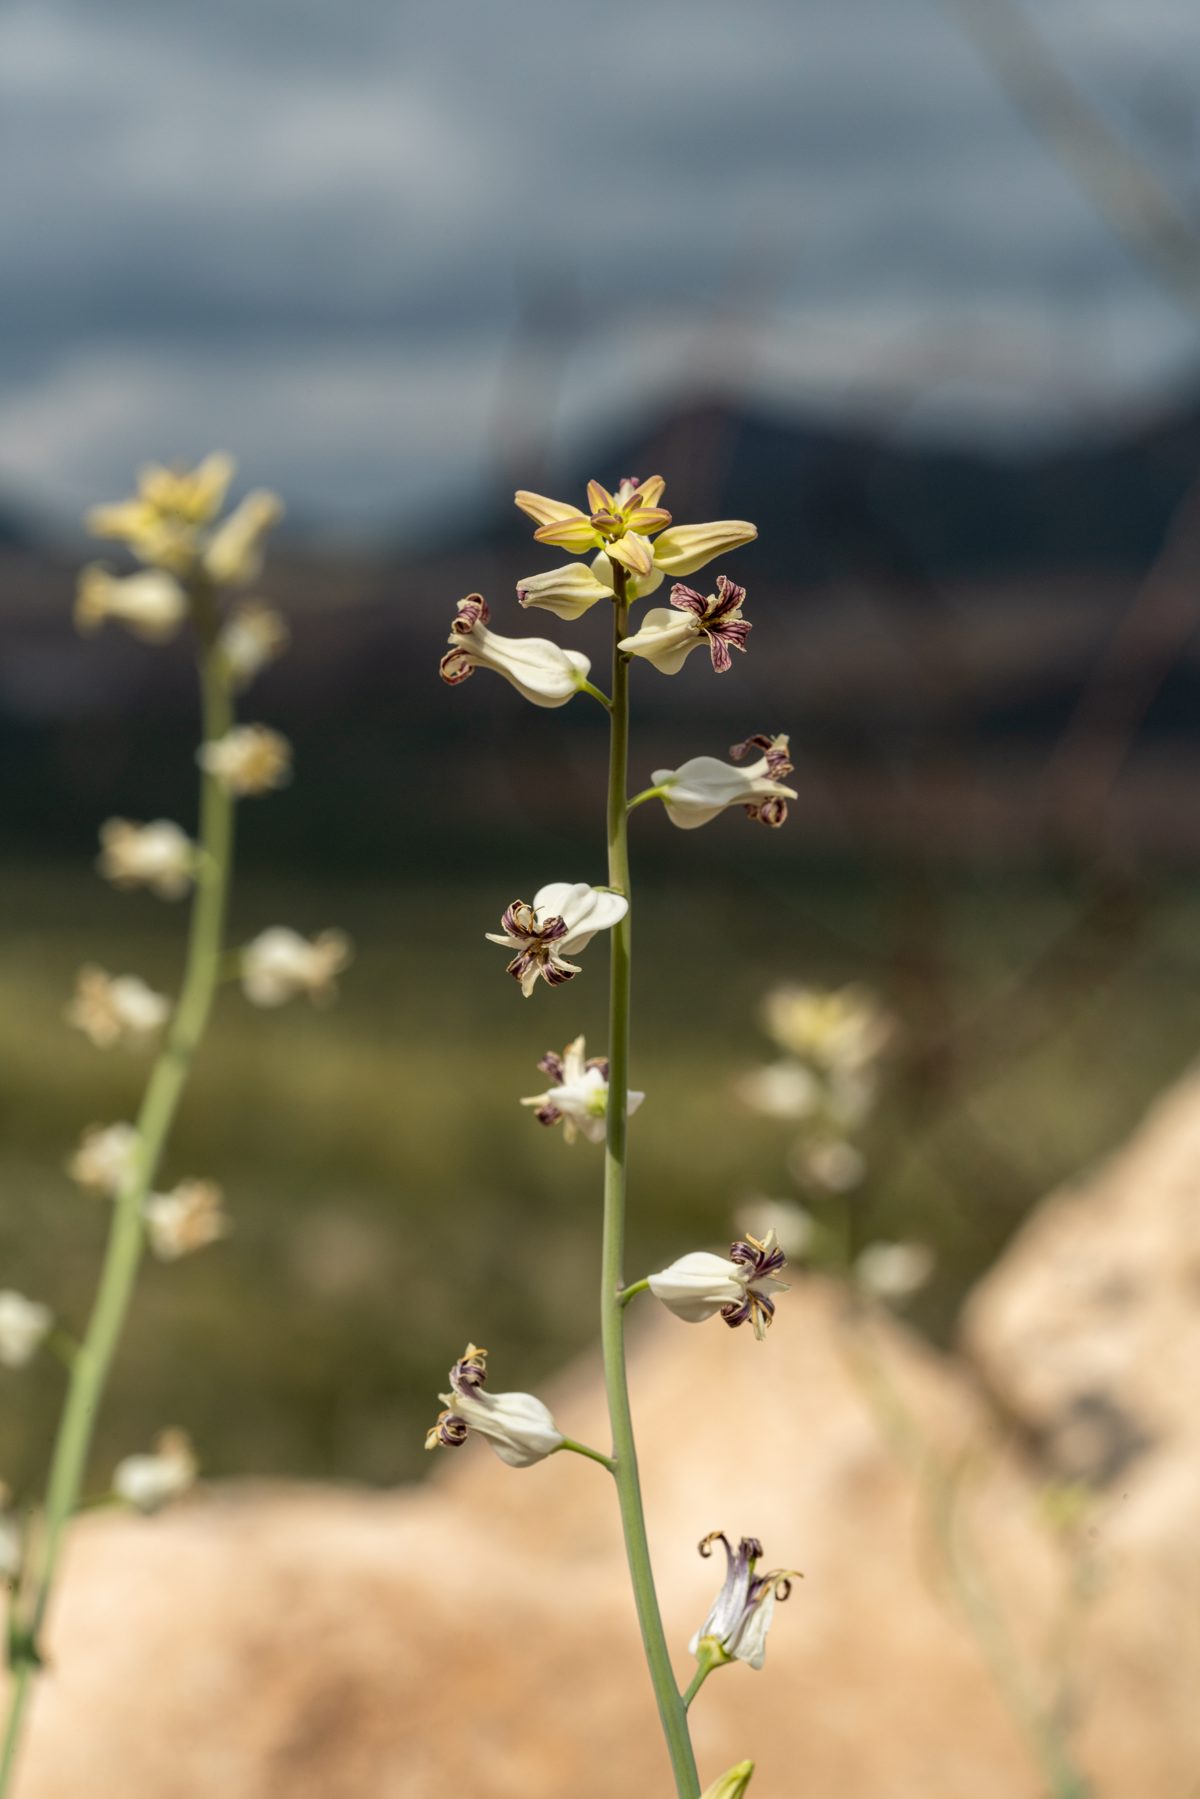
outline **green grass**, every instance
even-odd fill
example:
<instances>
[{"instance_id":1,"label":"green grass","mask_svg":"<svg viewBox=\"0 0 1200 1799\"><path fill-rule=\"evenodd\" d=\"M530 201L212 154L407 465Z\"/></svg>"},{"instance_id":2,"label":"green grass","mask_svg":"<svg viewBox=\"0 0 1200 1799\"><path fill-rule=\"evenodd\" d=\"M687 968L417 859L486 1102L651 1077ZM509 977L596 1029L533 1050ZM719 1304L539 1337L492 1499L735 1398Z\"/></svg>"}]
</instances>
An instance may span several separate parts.
<instances>
[{"instance_id":1,"label":"green grass","mask_svg":"<svg viewBox=\"0 0 1200 1799\"><path fill-rule=\"evenodd\" d=\"M388 1483L421 1471L421 1439L450 1361L469 1336L492 1347L497 1383L530 1386L591 1338L599 1218L600 1152L540 1129L516 1099L541 1087L536 1058L582 1028L602 1048L605 954L598 941L570 989L523 1002L483 934L510 895L508 877L486 874L447 893L423 884L320 886L256 877L237 897L237 930L245 936L270 923L348 927L360 949L336 1009L255 1012L234 987L223 996L164 1170L164 1182L199 1174L222 1181L237 1230L227 1243L171 1268L148 1262L96 1444L96 1479L167 1423L192 1431L209 1473L313 1473ZM644 881L638 897L634 1072L650 1096L632 1128L632 1276L687 1248L725 1240L732 1207L755 1192L786 1196L787 1128L751 1118L730 1096L733 1077L768 1054L754 1017L759 997L775 979L872 980L907 1024L872 1138L868 1234L927 1236L939 1246L939 1276L919 1315L934 1335L947 1333L962 1293L1040 1193L1119 1141L1200 1040L1200 894L1174 886L1078 925L1083 899L1066 880L878 871L858 875L736 860L735 846L702 889L675 876ZM81 1196L60 1170L84 1125L132 1116L147 1065L139 1055L97 1052L60 1022L76 966L85 958L171 986L177 973L184 911L146 898L115 896L86 872L40 868L11 875L0 905L0 1283L51 1301L73 1327L84 1321L106 1222L104 1205ZM62 1376L49 1359L22 1375L0 1373L0 1474L19 1486L38 1482Z\"/></svg>"}]
</instances>

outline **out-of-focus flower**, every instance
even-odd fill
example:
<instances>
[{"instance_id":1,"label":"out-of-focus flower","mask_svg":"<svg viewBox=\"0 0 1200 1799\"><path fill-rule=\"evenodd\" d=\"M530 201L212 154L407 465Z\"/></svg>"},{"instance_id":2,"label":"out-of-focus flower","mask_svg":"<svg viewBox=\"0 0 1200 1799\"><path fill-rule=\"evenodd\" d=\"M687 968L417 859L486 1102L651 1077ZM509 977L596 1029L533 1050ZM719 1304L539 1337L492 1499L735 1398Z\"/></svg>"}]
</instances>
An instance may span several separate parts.
<instances>
[{"instance_id":1,"label":"out-of-focus flower","mask_svg":"<svg viewBox=\"0 0 1200 1799\"><path fill-rule=\"evenodd\" d=\"M10 1509L12 1494L6 1483L0 1481L0 1581L15 1582L21 1573L23 1554L22 1536L18 1521Z\"/></svg>"},{"instance_id":2,"label":"out-of-focus flower","mask_svg":"<svg viewBox=\"0 0 1200 1799\"><path fill-rule=\"evenodd\" d=\"M83 1188L102 1197L115 1198L135 1170L140 1138L133 1125L122 1122L106 1126L93 1126L86 1130L79 1145L65 1166L68 1175Z\"/></svg>"},{"instance_id":3,"label":"out-of-focus flower","mask_svg":"<svg viewBox=\"0 0 1200 1799\"><path fill-rule=\"evenodd\" d=\"M581 562L521 580L516 591L521 605L543 607L571 619L601 599L614 597L615 588L614 562L627 570L626 592L629 599L644 598L660 585L665 575L692 573L725 552L755 539L758 530L746 521L720 521L694 526L672 526L670 515L659 504L666 483L658 476L642 483L629 476L612 495L595 481L588 485L589 512L524 490L516 494L516 504L537 521L536 540L568 549L576 556L597 549L590 570Z\"/></svg>"},{"instance_id":4,"label":"out-of-focus flower","mask_svg":"<svg viewBox=\"0 0 1200 1799\"><path fill-rule=\"evenodd\" d=\"M97 966L87 965L78 972L75 993L65 1012L67 1022L84 1033L96 1047L109 1048L121 1041L137 1047L163 1027L170 1013L170 1000L149 987L140 977L129 975L113 977Z\"/></svg>"},{"instance_id":5,"label":"out-of-focus flower","mask_svg":"<svg viewBox=\"0 0 1200 1799\"><path fill-rule=\"evenodd\" d=\"M650 1291L676 1316L689 1323L700 1323L719 1313L727 1325L734 1328L751 1321L755 1336L762 1341L775 1313L774 1293L788 1291L787 1284L775 1278L787 1261L772 1229L761 1240L751 1235L732 1243L728 1259L705 1251L690 1252L648 1278Z\"/></svg>"},{"instance_id":6,"label":"out-of-focus flower","mask_svg":"<svg viewBox=\"0 0 1200 1799\"><path fill-rule=\"evenodd\" d=\"M755 1769L755 1764L747 1759L730 1769L707 1789L701 1799L743 1799Z\"/></svg>"},{"instance_id":7,"label":"out-of-focus flower","mask_svg":"<svg viewBox=\"0 0 1200 1799\"><path fill-rule=\"evenodd\" d=\"M167 820L157 820L141 825L119 818L110 818L100 828L101 851L97 864L100 873L115 886L126 890L145 885L161 897L171 899L182 897L194 880L197 857L196 847L179 825Z\"/></svg>"},{"instance_id":8,"label":"out-of-focus flower","mask_svg":"<svg viewBox=\"0 0 1200 1799\"><path fill-rule=\"evenodd\" d=\"M287 927L272 927L255 938L240 952L240 975L244 993L251 1002L262 1007L276 1007L303 993L317 1003L327 1003L336 997L336 977L349 965L353 947L344 932L330 929L309 940Z\"/></svg>"},{"instance_id":9,"label":"out-of-focus flower","mask_svg":"<svg viewBox=\"0 0 1200 1799\"><path fill-rule=\"evenodd\" d=\"M513 1467L528 1467L560 1449L564 1439L546 1405L531 1394L517 1393L491 1395L485 1392L487 1351L470 1344L449 1372L451 1393L438 1396L446 1408L426 1435L425 1448L460 1447L472 1431L484 1437L501 1460Z\"/></svg>"},{"instance_id":10,"label":"out-of-focus flower","mask_svg":"<svg viewBox=\"0 0 1200 1799\"><path fill-rule=\"evenodd\" d=\"M122 623L135 635L150 643L164 643L176 635L187 613L188 601L183 589L171 574L159 569L146 569L125 577L118 577L98 562L83 568L79 577L74 615L76 626L83 632L95 632L107 618Z\"/></svg>"},{"instance_id":11,"label":"out-of-focus flower","mask_svg":"<svg viewBox=\"0 0 1200 1799\"><path fill-rule=\"evenodd\" d=\"M234 608L218 634L218 648L229 679L238 691L248 686L259 673L286 650L290 641L290 631L282 615L275 609L258 600L246 600Z\"/></svg>"},{"instance_id":12,"label":"out-of-focus flower","mask_svg":"<svg viewBox=\"0 0 1200 1799\"><path fill-rule=\"evenodd\" d=\"M539 889L532 904L519 900L512 902L501 918L501 933L486 933L488 940L517 951L505 970L518 981L526 998L532 994L539 978L551 986L565 983L581 971L565 957L582 951L598 931L612 928L628 913L625 897L580 883L556 882Z\"/></svg>"},{"instance_id":13,"label":"out-of-focus flower","mask_svg":"<svg viewBox=\"0 0 1200 1799\"><path fill-rule=\"evenodd\" d=\"M736 1090L744 1103L763 1116L791 1120L809 1117L819 1109L822 1097L821 1083L811 1070L799 1061L781 1060L754 1070L739 1079Z\"/></svg>"},{"instance_id":14,"label":"out-of-focus flower","mask_svg":"<svg viewBox=\"0 0 1200 1799\"><path fill-rule=\"evenodd\" d=\"M255 490L248 494L209 537L203 552L203 567L210 580L219 585L244 585L256 579L262 570L265 536L279 521L283 514L283 505L278 496L265 490Z\"/></svg>"},{"instance_id":15,"label":"out-of-focus flower","mask_svg":"<svg viewBox=\"0 0 1200 1799\"><path fill-rule=\"evenodd\" d=\"M216 778L231 794L240 797L259 795L285 785L291 776L291 746L283 735L260 723L232 727L223 737L204 743L197 752L197 761L202 769Z\"/></svg>"},{"instance_id":16,"label":"out-of-focus flower","mask_svg":"<svg viewBox=\"0 0 1200 1799\"><path fill-rule=\"evenodd\" d=\"M201 545L203 529L211 523L221 509L236 467L231 457L215 452L190 471L151 464L139 471L136 496L125 501L93 507L86 516L87 529L94 535L123 541L140 560L184 575L192 572Z\"/></svg>"},{"instance_id":17,"label":"out-of-focus flower","mask_svg":"<svg viewBox=\"0 0 1200 1799\"><path fill-rule=\"evenodd\" d=\"M206 1247L227 1235L231 1227L223 1208L222 1189L212 1181L190 1180L180 1183L168 1193L150 1194L143 1209L149 1243L156 1256L163 1261L173 1261Z\"/></svg>"},{"instance_id":18,"label":"out-of-focus flower","mask_svg":"<svg viewBox=\"0 0 1200 1799\"><path fill-rule=\"evenodd\" d=\"M879 1241L868 1245L859 1255L854 1267L855 1278L861 1288L875 1298L887 1301L901 1301L912 1296L928 1282L934 1267L933 1252L928 1246L913 1242L889 1242Z\"/></svg>"},{"instance_id":19,"label":"out-of-focus flower","mask_svg":"<svg viewBox=\"0 0 1200 1799\"><path fill-rule=\"evenodd\" d=\"M738 1209L735 1221L743 1232L753 1227L766 1235L772 1235L789 1261L798 1261L806 1255L812 1245L816 1227L813 1217L804 1207L792 1201L756 1197L745 1201Z\"/></svg>"},{"instance_id":20,"label":"out-of-focus flower","mask_svg":"<svg viewBox=\"0 0 1200 1799\"><path fill-rule=\"evenodd\" d=\"M867 1170L866 1157L858 1147L843 1138L817 1136L813 1139L800 1137L789 1154L789 1165L798 1180L836 1193L847 1193L862 1182Z\"/></svg>"},{"instance_id":21,"label":"out-of-focus flower","mask_svg":"<svg viewBox=\"0 0 1200 1799\"><path fill-rule=\"evenodd\" d=\"M474 593L459 601L448 639L452 647L440 660L441 679L452 685L462 684L479 666L497 672L533 704L556 709L574 697L588 677L591 661L579 652L565 651L549 640L511 638L494 633L486 627L491 612L482 596Z\"/></svg>"},{"instance_id":22,"label":"out-of-focus flower","mask_svg":"<svg viewBox=\"0 0 1200 1799\"><path fill-rule=\"evenodd\" d=\"M621 640L620 650L649 661L664 674L677 674L692 651L707 641L714 672L727 672L732 665L731 649L745 650L751 624L741 616L747 592L724 576L718 576L716 593L705 596L679 582L672 588L670 599L676 613L664 607L648 610L638 633Z\"/></svg>"},{"instance_id":23,"label":"out-of-focus flower","mask_svg":"<svg viewBox=\"0 0 1200 1799\"><path fill-rule=\"evenodd\" d=\"M132 1455L123 1459L115 1468L112 1485L114 1493L139 1512L149 1516L180 1497L193 1486L199 1469L191 1442L185 1431L174 1429L162 1433L157 1439L153 1453Z\"/></svg>"},{"instance_id":24,"label":"out-of-focus flower","mask_svg":"<svg viewBox=\"0 0 1200 1799\"><path fill-rule=\"evenodd\" d=\"M0 1293L0 1365L10 1369L23 1368L31 1361L53 1326L54 1316L50 1308L8 1288Z\"/></svg>"},{"instance_id":25,"label":"out-of-focus flower","mask_svg":"<svg viewBox=\"0 0 1200 1799\"><path fill-rule=\"evenodd\" d=\"M549 1076L553 1084L545 1093L521 1099L520 1104L537 1108L535 1115L540 1124L548 1126L561 1122L565 1141L570 1145L580 1131L590 1142L599 1143L605 1140L608 1099L608 1062L606 1058L587 1058L585 1040L582 1034L568 1044L561 1055L550 1050L539 1060L538 1067ZM645 1099L644 1092L629 1091L627 1111L631 1116Z\"/></svg>"},{"instance_id":26,"label":"out-of-focus flower","mask_svg":"<svg viewBox=\"0 0 1200 1799\"><path fill-rule=\"evenodd\" d=\"M756 737L730 751L737 758L751 745L764 748L764 755L744 768L707 756L695 757L674 770L656 770L651 777L654 787L662 790L663 805L671 822L683 830L702 826L727 808L740 805L752 819L772 827L780 827L787 817L787 801L797 796L781 779L791 771L787 736L771 737Z\"/></svg>"},{"instance_id":27,"label":"out-of-focus flower","mask_svg":"<svg viewBox=\"0 0 1200 1799\"><path fill-rule=\"evenodd\" d=\"M763 1008L765 1028L783 1050L824 1070L857 1071L879 1058L894 1034L894 1023L873 993L862 985L852 984L838 989L824 990L803 986L783 986L768 995Z\"/></svg>"},{"instance_id":28,"label":"out-of-focus flower","mask_svg":"<svg viewBox=\"0 0 1200 1799\"><path fill-rule=\"evenodd\" d=\"M764 1551L756 1538L742 1538L735 1553L723 1531L711 1532L699 1545L700 1555L711 1556L714 1543L720 1542L726 1555L727 1569L724 1583L706 1619L689 1644L689 1653L718 1665L736 1659L760 1670L765 1658L766 1640L777 1602L789 1598L793 1580L800 1577L795 1569L776 1569L761 1575L755 1571Z\"/></svg>"}]
</instances>

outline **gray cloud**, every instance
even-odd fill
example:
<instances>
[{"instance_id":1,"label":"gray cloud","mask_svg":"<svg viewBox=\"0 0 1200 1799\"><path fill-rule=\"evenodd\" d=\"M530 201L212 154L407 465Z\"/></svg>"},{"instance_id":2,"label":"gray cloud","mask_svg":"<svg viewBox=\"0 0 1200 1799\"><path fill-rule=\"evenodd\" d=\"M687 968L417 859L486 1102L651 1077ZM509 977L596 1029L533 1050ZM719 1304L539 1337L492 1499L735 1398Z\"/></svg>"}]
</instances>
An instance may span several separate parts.
<instances>
[{"instance_id":1,"label":"gray cloud","mask_svg":"<svg viewBox=\"0 0 1200 1799\"><path fill-rule=\"evenodd\" d=\"M1164 299L1022 124L933 0L715 0L570 8L545 0L428 3L178 0L169 10L137 0L12 0L0 13L0 97L10 177L0 196L9 268L0 303L0 479L28 503L65 517L96 492L121 490L129 464L153 453L190 455L219 440L325 524L401 523L440 494L471 490L488 467L496 401L520 307L539 308L547 346L570 351L555 421L567 435L681 391L694 379L749 388L772 403L889 404L907 383L921 417L1035 425L1162 386L1196 361L1197 329ZM1191 0L1145 0L1135 13L1113 0L1046 0L1037 17L1073 74L1175 174L1176 145L1146 125L1146 93L1200 77L1200 21Z\"/></svg>"}]
</instances>

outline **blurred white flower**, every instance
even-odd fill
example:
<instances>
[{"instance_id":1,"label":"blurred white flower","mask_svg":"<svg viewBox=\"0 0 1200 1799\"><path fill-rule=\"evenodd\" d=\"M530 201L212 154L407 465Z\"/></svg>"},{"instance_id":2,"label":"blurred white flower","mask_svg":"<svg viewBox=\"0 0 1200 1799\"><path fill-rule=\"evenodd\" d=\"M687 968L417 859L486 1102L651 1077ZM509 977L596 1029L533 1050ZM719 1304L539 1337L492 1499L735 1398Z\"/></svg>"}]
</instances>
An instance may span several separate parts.
<instances>
[{"instance_id":1,"label":"blurred white flower","mask_svg":"<svg viewBox=\"0 0 1200 1799\"><path fill-rule=\"evenodd\" d=\"M263 794L287 783L291 776L291 746L283 735L261 724L248 724L234 727L222 737L203 744L197 752L197 761L203 770L214 777L232 794L239 797Z\"/></svg>"},{"instance_id":2,"label":"blurred white flower","mask_svg":"<svg viewBox=\"0 0 1200 1799\"><path fill-rule=\"evenodd\" d=\"M180 1182L171 1192L149 1194L143 1209L149 1243L155 1255L162 1261L173 1261L206 1247L226 1236L231 1227L223 1208L222 1189L214 1183L202 1179Z\"/></svg>"},{"instance_id":3,"label":"blurred white flower","mask_svg":"<svg viewBox=\"0 0 1200 1799\"><path fill-rule=\"evenodd\" d=\"M848 1141L835 1138L818 1138L811 1140L802 1137L793 1146L789 1156L789 1165L798 1180L838 1193L848 1192L861 1183L866 1173L867 1163L863 1152Z\"/></svg>"},{"instance_id":4,"label":"blurred white flower","mask_svg":"<svg viewBox=\"0 0 1200 1799\"><path fill-rule=\"evenodd\" d=\"M518 981L525 997L530 997L540 977L550 986L565 983L581 971L565 957L582 951L598 931L612 928L628 913L628 903L624 897L583 883L556 882L539 889L532 905L520 900L512 902L501 918L501 933L486 933L488 940L517 952L505 970Z\"/></svg>"},{"instance_id":5,"label":"blurred white flower","mask_svg":"<svg viewBox=\"0 0 1200 1799\"><path fill-rule=\"evenodd\" d=\"M737 1227L744 1233L753 1228L764 1236L773 1235L788 1261L800 1261L811 1248L816 1226L812 1215L802 1206L792 1201L756 1197L745 1201L738 1209L736 1216Z\"/></svg>"},{"instance_id":6,"label":"blurred white flower","mask_svg":"<svg viewBox=\"0 0 1200 1799\"><path fill-rule=\"evenodd\" d=\"M256 579L262 568L266 534L280 521L284 507L278 496L265 490L255 490L248 494L213 531L203 551L203 567L210 580L219 585L244 585Z\"/></svg>"},{"instance_id":7,"label":"blurred white flower","mask_svg":"<svg viewBox=\"0 0 1200 1799\"><path fill-rule=\"evenodd\" d=\"M592 1143L602 1143L606 1137L608 1094L608 1063L606 1058L586 1058L585 1038L581 1035L568 1044L561 1055L549 1050L538 1063L538 1067L549 1076L554 1084L542 1094L521 1099L521 1105L537 1108L535 1115L540 1124L547 1126L562 1122L565 1143L572 1144L580 1131ZM645 1099L644 1093L630 1090L628 1094L628 1114L632 1115Z\"/></svg>"},{"instance_id":8,"label":"blurred white flower","mask_svg":"<svg viewBox=\"0 0 1200 1799\"><path fill-rule=\"evenodd\" d=\"M533 1395L522 1393L490 1395L485 1392L487 1351L470 1344L450 1372L451 1393L438 1396L446 1408L426 1435L425 1448L460 1447L472 1431L484 1437L501 1460L513 1467L528 1467L560 1449L564 1439L547 1407Z\"/></svg>"},{"instance_id":9,"label":"blurred white flower","mask_svg":"<svg viewBox=\"0 0 1200 1799\"><path fill-rule=\"evenodd\" d=\"M167 820L157 820L141 825L119 818L109 818L100 828L101 853L97 865L101 874L115 886L125 890L145 885L160 897L170 899L182 897L194 880L197 855L196 847L179 825Z\"/></svg>"},{"instance_id":10,"label":"blurred white flower","mask_svg":"<svg viewBox=\"0 0 1200 1799\"><path fill-rule=\"evenodd\" d=\"M579 652L565 651L548 639L506 637L488 630L489 608L480 594L471 594L459 602L448 640L452 646L439 663L442 680L456 686L469 678L477 667L496 671L534 705L555 709L575 697L588 677L591 661Z\"/></svg>"},{"instance_id":11,"label":"blurred white flower","mask_svg":"<svg viewBox=\"0 0 1200 1799\"><path fill-rule=\"evenodd\" d=\"M0 1365L10 1369L23 1368L31 1361L54 1324L54 1315L50 1308L13 1290L0 1291Z\"/></svg>"},{"instance_id":12,"label":"blurred white flower","mask_svg":"<svg viewBox=\"0 0 1200 1799\"><path fill-rule=\"evenodd\" d=\"M649 1290L675 1315L687 1323L700 1323L719 1313L726 1324L734 1328L751 1321L755 1336L762 1341L775 1313L774 1293L788 1291L787 1284L774 1278L787 1262L772 1230L762 1238L749 1236L732 1243L728 1259L705 1251L690 1252L648 1278Z\"/></svg>"},{"instance_id":13,"label":"blurred white flower","mask_svg":"<svg viewBox=\"0 0 1200 1799\"><path fill-rule=\"evenodd\" d=\"M138 1047L160 1030L170 1014L170 1002L135 975L112 977L99 967L88 964L78 972L75 993L65 1012L67 1022L84 1033L96 1047L109 1048L121 1041Z\"/></svg>"},{"instance_id":14,"label":"blurred white flower","mask_svg":"<svg viewBox=\"0 0 1200 1799\"><path fill-rule=\"evenodd\" d=\"M273 927L261 933L240 951L240 977L244 993L251 1002L262 1007L276 1007L303 993L318 1003L327 1003L336 996L336 977L348 966L353 952L349 938L338 930L328 930L309 940L287 927Z\"/></svg>"},{"instance_id":15,"label":"blurred white flower","mask_svg":"<svg viewBox=\"0 0 1200 1799\"><path fill-rule=\"evenodd\" d=\"M66 1166L67 1174L82 1187L102 1197L115 1198L135 1169L139 1142L138 1132L130 1123L116 1123L108 1126L93 1126L88 1128Z\"/></svg>"},{"instance_id":16,"label":"blurred white flower","mask_svg":"<svg viewBox=\"0 0 1200 1799\"><path fill-rule=\"evenodd\" d=\"M788 737L756 737L730 750L735 759L745 754L751 746L763 749L762 757L743 768L707 755L691 759L675 770L661 769L652 774L653 787L661 789L664 808L671 822L683 830L702 826L729 807L741 806L752 819L772 827L780 827L787 817L787 801L796 797L795 791L783 784L782 777L793 770L788 757Z\"/></svg>"},{"instance_id":17,"label":"blurred white flower","mask_svg":"<svg viewBox=\"0 0 1200 1799\"><path fill-rule=\"evenodd\" d=\"M934 1267L934 1254L928 1246L913 1242L879 1242L868 1245L860 1254L854 1266L855 1278L862 1289L880 1300L899 1301L912 1296L928 1282Z\"/></svg>"},{"instance_id":18,"label":"blurred white flower","mask_svg":"<svg viewBox=\"0 0 1200 1799\"><path fill-rule=\"evenodd\" d=\"M819 1110L823 1095L821 1083L809 1068L799 1062L782 1060L752 1071L737 1081L737 1092L745 1104L762 1115L778 1119L793 1120L808 1118Z\"/></svg>"},{"instance_id":19,"label":"blurred white flower","mask_svg":"<svg viewBox=\"0 0 1200 1799\"><path fill-rule=\"evenodd\" d=\"M171 1430L160 1434L152 1454L137 1454L124 1458L115 1468L112 1485L114 1493L139 1512L149 1515L156 1512L188 1491L195 1482L198 1466L190 1439L182 1430Z\"/></svg>"},{"instance_id":20,"label":"blurred white flower","mask_svg":"<svg viewBox=\"0 0 1200 1799\"><path fill-rule=\"evenodd\" d=\"M765 1658L766 1640L777 1602L789 1598L793 1579L800 1577L795 1569L777 1569L760 1576L756 1570L764 1550L756 1538L742 1538L735 1553L724 1533L717 1531L704 1538L699 1547L702 1556L710 1556L713 1544L720 1541L725 1553L727 1566L724 1583L706 1619L689 1643L689 1653L700 1659L711 1659L718 1664L738 1659L755 1669L761 1669Z\"/></svg>"},{"instance_id":21,"label":"blurred white flower","mask_svg":"<svg viewBox=\"0 0 1200 1799\"><path fill-rule=\"evenodd\" d=\"M233 609L217 636L218 648L227 674L234 687L240 690L249 685L258 674L285 651L290 641L290 631L282 615L276 610L259 601L246 600Z\"/></svg>"},{"instance_id":22,"label":"blurred white flower","mask_svg":"<svg viewBox=\"0 0 1200 1799\"><path fill-rule=\"evenodd\" d=\"M175 636L187 615L188 603L185 592L172 575L160 569L147 569L125 577L116 576L102 565L95 562L84 568L79 577L74 619L77 627L84 632L94 632L108 619L124 624L131 633L147 642L161 644Z\"/></svg>"}]
</instances>

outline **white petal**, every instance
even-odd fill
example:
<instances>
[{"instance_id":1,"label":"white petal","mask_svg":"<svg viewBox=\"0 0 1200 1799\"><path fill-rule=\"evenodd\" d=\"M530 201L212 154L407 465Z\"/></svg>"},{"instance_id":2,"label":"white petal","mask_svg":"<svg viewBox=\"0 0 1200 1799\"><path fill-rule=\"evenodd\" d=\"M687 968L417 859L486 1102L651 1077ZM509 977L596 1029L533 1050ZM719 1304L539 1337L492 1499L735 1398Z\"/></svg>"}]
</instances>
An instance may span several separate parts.
<instances>
[{"instance_id":1,"label":"white petal","mask_svg":"<svg viewBox=\"0 0 1200 1799\"><path fill-rule=\"evenodd\" d=\"M685 1255L667 1267L649 1277L650 1291L684 1322L697 1323L711 1318L726 1304L740 1302L744 1295L745 1283L738 1264L709 1252L697 1251Z\"/></svg>"}]
</instances>

